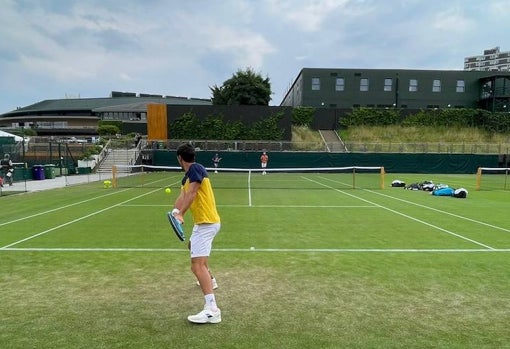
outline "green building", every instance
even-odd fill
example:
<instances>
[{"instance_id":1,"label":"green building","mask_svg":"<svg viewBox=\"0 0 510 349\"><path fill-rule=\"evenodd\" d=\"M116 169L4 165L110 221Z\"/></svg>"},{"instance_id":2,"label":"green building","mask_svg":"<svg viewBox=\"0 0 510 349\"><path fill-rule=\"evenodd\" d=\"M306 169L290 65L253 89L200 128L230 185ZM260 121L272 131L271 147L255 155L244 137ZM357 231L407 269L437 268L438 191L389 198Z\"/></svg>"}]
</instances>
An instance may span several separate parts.
<instances>
[{"instance_id":1,"label":"green building","mask_svg":"<svg viewBox=\"0 0 510 349\"><path fill-rule=\"evenodd\" d=\"M349 109L360 107L387 108L398 108L411 111L430 108L480 108L498 112L510 110L510 72L441 70L370 69L351 69L303 68L286 94L280 106L307 106L319 108L326 108Z\"/></svg>"}]
</instances>

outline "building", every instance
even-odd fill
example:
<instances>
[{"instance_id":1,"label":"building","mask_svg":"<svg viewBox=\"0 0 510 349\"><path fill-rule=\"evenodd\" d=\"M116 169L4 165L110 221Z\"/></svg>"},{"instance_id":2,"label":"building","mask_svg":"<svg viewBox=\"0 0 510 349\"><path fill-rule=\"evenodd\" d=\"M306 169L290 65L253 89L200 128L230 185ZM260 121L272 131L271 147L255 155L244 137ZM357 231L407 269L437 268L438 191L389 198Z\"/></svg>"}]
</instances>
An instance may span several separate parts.
<instances>
[{"instance_id":1,"label":"building","mask_svg":"<svg viewBox=\"0 0 510 349\"><path fill-rule=\"evenodd\" d=\"M345 111L360 107L379 108L398 108L410 112L423 109L440 108L480 108L495 112L506 112L510 107L510 72L501 72L438 70L371 69L313 68L303 68L284 97L281 106L308 106L318 108L334 108Z\"/></svg>"},{"instance_id":2,"label":"building","mask_svg":"<svg viewBox=\"0 0 510 349\"><path fill-rule=\"evenodd\" d=\"M475 71L510 71L510 51L504 52L500 52L500 47L495 47L495 48L484 50L483 55L472 56L464 58L464 70Z\"/></svg>"},{"instance_id":3,"label":"building","mask_svg":"<svg viewBox=\"0 0 510 349\"><path fill-rule=\"evenodd\" d=\"M280 104L281 107L311 106L316 108L317 124L313 128L324 129L335 129L338 125L338 120L353 108L365 107L372 108L398 108L404 115L424 109L447 108L481 108L493 112L510 112L510 71L444 70L368 69L316 68L303 68L300 72ZM0 128L7 131L22 127L35 129L39 136L96 135L99 121L103 120L122 121L123 133L137 132L145 134L147 124L147 104L164 104L177 111L181 107L212 107L211 99L205 99L117 92L112 92L109 98L84 98L47 100L0 115Z\"/></svg>"},{"instance_id":4,"label":"building","mask_svg":"<svg viewBox=\"0 0 510 349\"><path fill-rule=\"evenodd\" d=\"M147 117L147 104L198 105L212 105L211 99L205 99L158 95L126 92L117 92L113 91L110 97L104 98L81 98L46 100L0 115L0 128L5 130L12 129L17 129L22 126L36 130L39 136L50 135L96 135L99 121L104 120L118 120L127 125L132 125L135 131L137 123L145 128Z\"/></svg>"}]
</instances>

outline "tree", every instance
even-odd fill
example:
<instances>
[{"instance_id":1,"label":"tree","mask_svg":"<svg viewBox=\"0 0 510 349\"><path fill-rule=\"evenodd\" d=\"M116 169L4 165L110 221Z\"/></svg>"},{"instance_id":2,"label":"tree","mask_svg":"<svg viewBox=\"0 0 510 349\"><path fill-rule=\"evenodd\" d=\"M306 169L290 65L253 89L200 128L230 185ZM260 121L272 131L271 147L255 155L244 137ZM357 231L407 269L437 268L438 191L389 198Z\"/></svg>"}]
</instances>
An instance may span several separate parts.
<instances>
[{"instance_id":1,"label":"tree","mask_svg":"<svg viewBox=\"0 0 510 349\"><path fill-rule=\"evenodd\" d=\"M264 80L261 75L254 72L251 68L247 68L245 71L239 70L229 79L225 81L221 87L216 86L210 87L212 94L212 101L214 105L268 105L271 99L271 87L269 78L267 76Z\"/></svg>"},{"instance_id":2,"label":"tree","mask_svg":"<svg viewBox=\"0 0 510 349\"><path fill-rule=\"evenodd\" d=\"M120 129L116 125L112 125L105 124L98 126L97 133L102 136L115 135L120 133Z\"/></svg>"}]
</instances>

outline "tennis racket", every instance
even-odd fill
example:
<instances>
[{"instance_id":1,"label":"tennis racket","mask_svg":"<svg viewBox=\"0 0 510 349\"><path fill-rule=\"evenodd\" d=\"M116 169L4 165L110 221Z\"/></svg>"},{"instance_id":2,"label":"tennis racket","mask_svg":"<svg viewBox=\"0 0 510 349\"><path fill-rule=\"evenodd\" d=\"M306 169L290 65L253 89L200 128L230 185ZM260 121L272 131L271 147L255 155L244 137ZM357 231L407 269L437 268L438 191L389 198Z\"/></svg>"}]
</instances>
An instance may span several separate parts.
<instances>
[{"instance_id":1,"label":"tennis racket","mask_svg":"<svg viewBox=\"0 0 510 349\"><path fill-rule=\"evenodd\" d=\"M181 223L172 213L173 212L167 212L167 216L171 226L177 237L180 241L184 241L185 239L185 235L184 230Z\"/></svg>"}]
</instances>

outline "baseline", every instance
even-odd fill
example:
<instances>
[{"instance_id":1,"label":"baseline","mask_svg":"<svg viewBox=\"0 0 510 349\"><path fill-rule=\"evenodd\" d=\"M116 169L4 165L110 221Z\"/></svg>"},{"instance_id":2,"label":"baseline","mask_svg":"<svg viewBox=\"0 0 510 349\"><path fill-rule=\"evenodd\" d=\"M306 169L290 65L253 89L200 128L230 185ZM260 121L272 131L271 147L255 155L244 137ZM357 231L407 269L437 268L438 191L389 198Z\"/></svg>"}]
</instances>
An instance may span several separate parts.
<instances>
[{"instance_id":1,"label":"baseline","mask_svg":"<svg viewBox=\"0 0 510 349\"><path fill-rule=\"evenodd\" d=\"M315 249L263 248L215 248L213 252L247 252L251 253L256 252L303 252L326 253L487 253L510 252L510 249L433 249L395 249L391 248L385 249L369 249L365 248L357 249L344 249L340 248L330 249ZM6 248L1 248L0 252L5 251L18 251L41 252L184 252L189 253L189 250L185 248L178 249L174 248L20 248L8 247Z\"/></svg>"}]
</instances>

